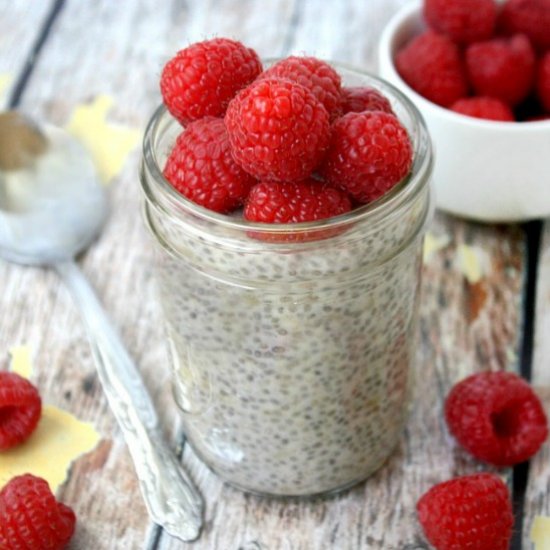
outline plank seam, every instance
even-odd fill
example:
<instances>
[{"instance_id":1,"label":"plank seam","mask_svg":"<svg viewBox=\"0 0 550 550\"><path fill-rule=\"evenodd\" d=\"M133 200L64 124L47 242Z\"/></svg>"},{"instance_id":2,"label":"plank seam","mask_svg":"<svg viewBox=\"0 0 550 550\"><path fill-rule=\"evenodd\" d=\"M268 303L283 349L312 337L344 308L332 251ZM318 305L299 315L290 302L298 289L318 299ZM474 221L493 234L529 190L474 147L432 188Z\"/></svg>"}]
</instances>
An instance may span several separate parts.
<instances>
[{"instance_id":1,"label":"plank seam","mask_svg":"<svg viewBox=\"0 0 550 550\"><path fill-rule=\"evenodd\" d=\"M158 524L154 524L148 541L147 541L145 546L145 550L154 550L158 547L162 533L162 529Z\"/></svg>"},{"instance_id":2,"label":"plank seam","mask_svg":"<svg viewBox=\"0 0 550 550\"><path fill-rule=\"evenodd\" d=\"M537 286L537 280L540 251L542 228L542 221L537 220L524 225L524 229L527 239L527 259L526 280L524 290L523 313L523 321L524 327L520 353L520 372L524 378L531 380L534 344L535 309Z\"/></svg>"},{"instance_id":3,"label":"plank seam","mask_svg":"<svg viewBox=\"0 0 550 550\"><path fill-rule=\"evenodd\" d=\"M8 105L11 110L17 108L38 60L41 52L51 32L52 27L60 14L65 4L65 0L55 0L49 12L27 57L24 65L11 94Z\"/></svg>"},{"instance_id":4,"label":"plank seam","mask_svg":"<svg viewBox=\"0 0 550 550\"><path fill-rule=\"evenodd\" d=\"M536 299L538 266L540 258L540 251L542 228L542 224L540 220L525 223L523 227L527 242L526 275L523 292L522 315L522 321L523 327L520 351L519 368L520 375L526 379L531 381L534 344L535 309ZM529 474L529 461L513 467L513 485L512 489L513 507L515 522L511 547L512 550L522 550L522 545L524 522L524 513L526 493Z\"/></svg>"}]
</instances>

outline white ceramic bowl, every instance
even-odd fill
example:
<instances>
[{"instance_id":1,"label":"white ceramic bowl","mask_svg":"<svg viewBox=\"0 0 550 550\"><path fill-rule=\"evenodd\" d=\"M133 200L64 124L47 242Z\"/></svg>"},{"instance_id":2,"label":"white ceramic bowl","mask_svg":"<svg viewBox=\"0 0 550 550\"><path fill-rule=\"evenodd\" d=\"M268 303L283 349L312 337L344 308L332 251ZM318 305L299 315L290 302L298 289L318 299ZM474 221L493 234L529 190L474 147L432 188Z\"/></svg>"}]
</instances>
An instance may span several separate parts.
<instances>
[{"instance_id":1,"label":"white ceramic bowl","mask_svg":"<svg viewBox=\"0 0 550 550\"><path fill-rule=\"evenodd\" d=\"M379 47L379 69L381 76L400 89L416 104L425 119L434 144L435 152L434 183L436 203L439 208L454 214L481 221L492 222L512 222L550 216L550 120L525 123L508 123L488 121L460 115L426 100L409 87L398 74L393 61L395 53L413 37L425 29L420 3L412 2L397 13L384 30Z\"/></svg>"}]
</instances>

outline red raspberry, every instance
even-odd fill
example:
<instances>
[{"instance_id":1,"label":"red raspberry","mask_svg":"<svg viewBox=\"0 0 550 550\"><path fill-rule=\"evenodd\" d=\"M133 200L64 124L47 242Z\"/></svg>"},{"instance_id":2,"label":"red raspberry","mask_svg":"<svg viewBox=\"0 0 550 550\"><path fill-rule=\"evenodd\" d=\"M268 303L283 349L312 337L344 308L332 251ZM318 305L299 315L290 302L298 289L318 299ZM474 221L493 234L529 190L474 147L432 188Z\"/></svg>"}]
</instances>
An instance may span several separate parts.
<instances>
[{"instance_id":1,"label":"red raspberry","mask_svg":"<svg viewBox=\"0 0 550 550\"><path fill-rule=\"evenodd\" d=\"M330 146L320 171L328 182L345 190L354 198L361 203L371 202L382 196L407 175L412 165L412 146L406 130L395 116L381 111L367 111L360 113L348 113L334 123Z\"/></svg>"},{"instance_id":2,"label":"red raspberry","mask_svg":"<svg viewBox=\"0 0 550 550\"><path fill-rule=\"evenodd\" d=\"M393 112L390 101L380 92L374 88L368 87L344 87L342 90L342 106L343 114L354 112L373 111L377 110L392 114Z\"/></svg>"},{"instance_id":3,"label":"red raspberry","mask_svg":"<svg viewBox=\"0 0 550 550\"><path fill-rule=\"evenodd\" d=\"M532 86L535 72L535 54L527 38L523 35L517 35L511 38L499 38L473 44L469 46L466 52L466 65L470 82L477 94L498 98L512 106L516 105L528 96Z\"/></svg>"},{"instance_id":4,"label":"red raspberry","mask_svg":"<svg viewBox=\"0 0 550 550\"><path fill-rule=\"evenodd\" d=\"M472 117L497 121L506 121L510 122L515 121L514 114L508 105L500 100L495 98L479 96L479 97L463 98L454 103L451 108L455 112Z\"/></svg>"},{"instance_id":5,"label":"red raspberry","mask_svg":"<svg viewBox=\"0 0 550 550\"><path fill-rule=\"evenodd\" d=\"M421 497L417 504L418 519L429 542L438 550L508 550L513 528L513 514L508 488L497 475L486 473L458 477L434 486Z\"/></svg>"},{"instance_id":6,"label":"red raspberry","mask_svg":"<svg viewBox=\"0 0 550 550\"><path fill-rule=\"evenodd\" d=\"M545 110L550 114L550 50L539 61L536 80L536 89L539 100Z\"/></svg>"},{"instance_id":7,"label":"red raspberry","mask_svg":"<svg viewBox=\"0 0 550 550\"><path fill-rule=\"evenodd\" d=\"M245 219L258 222L276 224L289 224L319 220L333 217L350 211L352 207L350 199L346 193L323 182L309 178L300 182L263 182L256 185L252 190L245 204L244 215ZM329 229L304 230L299 232L286 230L281 233L271 233L252 231L248 235L253 238L271 242L302 242L329 238L339 234L343 230L337 227Z\"/></svg>"},{"instance_id":8,"label":"red raspberry","mask_svg":"<svg viewBox=\"0 0 550 550\"><path fill-rule=\"evenodd\" d=\"M239 42L223 38L217 38L193 44L180 51L165 66L161 74L160 87L164 102L171 114L183 124L208 116L223 116L230 101L238 91L253 81L262 72L262 65L256 53Z\"/></svg>"},{"instance_id":9,"label":"red raspberry","mask_svg":"<svg viewBox=\"0 0 550 550\"><path fill-rule=\"evenodd\" d=\"M325 108L312 92L300 85L286 80L268 79L261 79L239 93L229 105L225 118L233 157L246 171L260 179L283 181L298 181L306 178L320 162L328 145L330 134L329 117Z\"/></svg>"},{"instance_id":10,"label":"red raspberry","mask_svg":"<svg viewBox=\"0 0 550 550\"><path fill-rule=\"evenodd\" d=\"M231 154L226 128L222 119L210 117L190 123L179 136L166 163L163 173L167 180L182 194L195 203L217 212L226 213L241 206L255 180L235 163Z\"/></svg>"},{"instance_id":11,"label":"red raspberry","mask_svg":"<svg viewBox=\"0 0 550 550\"><path fill-rule=\"evenodd\" d=\"M523 33L527 35L535 47L542 51L550 49L550 0L507 0L504 4L499 20L499 27L508 34Z\"/></svg>"},{"instance_id":12,"label":"red raspberry","mask_svg":"<svg viewBox=\"0 0 550 550\"><path fill-rule=\"evenodd\" d=\"M36 389L29 381L14 373L2 371L0 375L0 450L5 450L15 446L26 440L35 429L41 416L41 399Z\"/></svg>"},{"instance_id":13,"label":"red raspberry","mask_svg":"<svg viewBox=\"0 0 550 550\"><path fill-rule=\"evenodd\" d=\"M546 439L548 434L547 419L540 401L527 382L515 374L508 372L485 372L472 375L454 386L446 399L445 408L445 417L450 431L461 445L474 456L479 459L498 466L510 466L525 461L535 454Z\"/></svg>"},{"instance_id":14,"label":"red raspberry","mask_svg":"<svg viewBox=\"0 0 550 550\"><path fill-rule=\"evenodd\" d=\"M75 530L76 517L72 509L61 503L57 502L46 481L30 474L14 477L0 492L0 548L8 550L61 550L67 545Z\"/></svg>"},{"instance_id":15,"label":"red raspberry","mask_svg":"<svg viewBox=\"0 0 550 550\"><path fill-rule=\"evenodd\" d=\"M435 30L448 36L456 43L469 43L488 39L492 36L497 16L497 7L494 0L424 0L424 16L429 25Z\"/></svg>"},{"instance_id":16,"label":"red raspberry","mask_svg":"<svg viewBox=\"0 0 550 550\"><path fill-rule=\"evenodd\" d=\"M276 63L265 71L260 78L282 78L299 84L310 90L326 109L331 120L337 118L341 113L341 78L337 72L326 62L313 57L299 57L291 56Z\"/></svg>"},{"instance_id":17,"label":"red raspberry","mask_svg":"<svg viewBox=\"0 0 550 550\"><path fill-rule=\"evenodd\" d=\"M333 217L351 211L351 202L346 193L325 183L311 178L300 182L262 182L255 185L252 189L246 201L244 212L245 219L252 221L268 223L295 223L311 221Z\"/></svg>"},{"instance_id":18,"label":"red raspberry","mask_svg":"<svg viewBox=\"0 0 550 550\"><path fill-rule=\"evenodd\" d=\"M462 97L467 95L468 87L463 63L459 49L448 37L431 31L427 31L415 38L397 53L395 60L396 67L401 76L414 90L427 99L437 104L447 107Z\"/></svg>"}]
</instances>

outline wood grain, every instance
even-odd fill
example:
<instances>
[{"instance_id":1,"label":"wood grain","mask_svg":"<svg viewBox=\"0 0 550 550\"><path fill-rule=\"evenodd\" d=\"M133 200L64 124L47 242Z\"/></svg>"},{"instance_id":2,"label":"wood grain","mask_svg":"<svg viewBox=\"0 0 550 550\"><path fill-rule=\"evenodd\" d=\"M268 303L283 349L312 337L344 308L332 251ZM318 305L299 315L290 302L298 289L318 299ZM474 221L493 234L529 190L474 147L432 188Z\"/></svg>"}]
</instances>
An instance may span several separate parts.
<instances>
[{"instance_id":1,"label":"wood grain","mask_svg":"<svg viewBox=\"0 0 550 550\"><path fill-rule=\"evenodd\" d=\"M547 414L550 415L550 220L546 220L542 235L537 282L534 354L532 373L532 383L539 396L542 398ZM538 515L550 516L550 442L547 441L537 455L531 459L529 466L529 475L525 501L524 518L524 536L523 540L524 548L530 548L529 535L534 518Z\"/></svg>"},{"instance_id":2,"label":"wood grain","mask_svg":"<svg viewBox=\"0 0 550 550\"><path fill-rule=\"evenodd\" d=\"M434 254L425 266L418 358L416 399L401 444L385 468L364 484L335 498L309 502L258 499L227 487L197 460L187 445L183 457L206 497L206 523L202 539L188 546L160 532L148 522L127 450L102 394L84 334L68 294L51 272L0 264L1 295L0 351L18 343L29 343L35 352L36 380L45 399L95 423L104 439L94 452L79 460L60 496L76 510L80 523L71 549L132 549L141 547L215 549L400 549L427 548L415 520L414 505L419 495L432 484L459 473L482 468L452 444L441 418L442 399L452 383L472 371L483 369L516 368L524 269L524 238L520 229L478 226L438 214L430 231L449 238L449 245ZM237 0L110 2L106 0L91 3L69 0L61 13L24 93L22 107L33 115L64 125L75 105L103 92L113 95L117 101L110 119L142 128L159 100L158 77L165 60L186 43L214 35L240 38L266 56L308 52L373 69L375 45L384 23L404 0L326 2L319 0L241 1ZM109 190L113 214L101 238L82 259L82 265L140 367L160 413L164 429L176 446L181 439L178 416L171 399L168 362L150 267L151 242L141 223L137 170L139 151L135 151ZM457 256L462 245L472 246L485 265L484 277L477 283L469 284Z\"/></svg>"}]
</instances>

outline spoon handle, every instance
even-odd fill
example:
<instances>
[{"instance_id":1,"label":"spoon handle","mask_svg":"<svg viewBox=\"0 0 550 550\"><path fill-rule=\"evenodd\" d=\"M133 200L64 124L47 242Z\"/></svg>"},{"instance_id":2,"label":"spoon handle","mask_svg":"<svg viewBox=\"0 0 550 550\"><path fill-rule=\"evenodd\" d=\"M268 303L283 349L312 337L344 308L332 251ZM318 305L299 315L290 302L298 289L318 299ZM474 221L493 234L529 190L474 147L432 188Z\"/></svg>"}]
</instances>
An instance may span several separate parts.
<instances>
[{"instance_id":1,"label":"spoon handle","mask_svg":"<svg viewBox=\"0 0 550 550\"><path fill-rule=\"evenodd\" d=\"M55 268L70 289L86 326L98 373L105 395L122 431L134 463L147 509L154 522L165 528L168 533L185 541L195 540L199 535L202 524L203 501L193 483L163 439L159 429L157 416L148 392L136 367L108 318L86 278L73 261L56 263Z\"/></svg>"}]
</instances>

